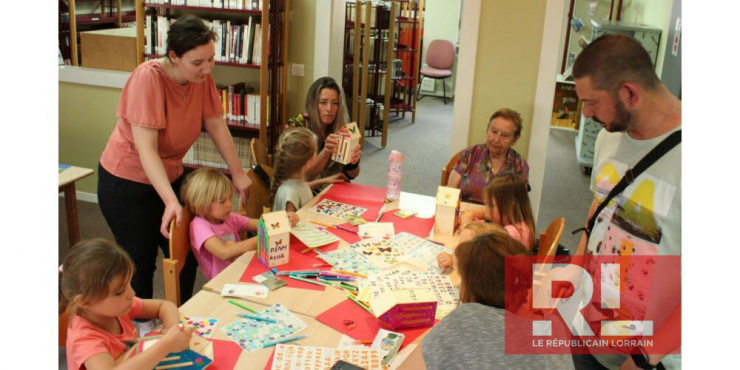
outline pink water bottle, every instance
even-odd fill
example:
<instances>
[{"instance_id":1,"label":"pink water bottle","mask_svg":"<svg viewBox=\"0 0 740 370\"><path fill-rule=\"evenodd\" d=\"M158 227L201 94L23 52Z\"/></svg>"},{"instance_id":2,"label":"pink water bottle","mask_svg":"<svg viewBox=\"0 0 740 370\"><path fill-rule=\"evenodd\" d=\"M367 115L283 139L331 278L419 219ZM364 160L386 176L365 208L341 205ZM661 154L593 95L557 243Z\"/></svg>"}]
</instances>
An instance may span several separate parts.
<instances>
[{"instance_id":1,"label":"pink water bottle","mask_svg":"<svg viewBox=\"0 0 740 370\"><path fill-rule=\"evenodd\" d=\"M405 154L395 150L392 150L389 156L389 163L387 179L387 198L396 201L400 199L402 172L402 162Z\"/></svg>"}]
</instances>

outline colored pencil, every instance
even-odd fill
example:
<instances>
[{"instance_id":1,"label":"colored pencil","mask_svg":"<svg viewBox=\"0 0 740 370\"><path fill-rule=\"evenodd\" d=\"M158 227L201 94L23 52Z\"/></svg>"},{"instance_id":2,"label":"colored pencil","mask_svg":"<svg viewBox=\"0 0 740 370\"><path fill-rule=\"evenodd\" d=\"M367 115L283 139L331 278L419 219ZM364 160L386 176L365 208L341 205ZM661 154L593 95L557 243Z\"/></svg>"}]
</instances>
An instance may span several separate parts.
<instances>
[{"instance_id":1,"label":"colored pencil","mask_svg":"<svg viewBox=\"0 0 740 370\"><path fill-rule=\"evenodd\" d=\"M328 286L331 284L323 283L325 282L315 281L307 279L292 275L289 275L290 278L308 283L309 283L322 286Z\"/></svg>"},{"instance_id":2,"label":"colored pencil","mask_svg":"<svg viewBox=\"0 0 740 370\"><path fill-rule=\"evenodd\" d=\"M375 221L376 223L379 222L379 221L382 217L384 213L384 211L381 211L378 215Z\"/></svg>"},{"instance_id":3,"label":"colored pencil","mask_svg":"<svg viewBox=\"0 0 740 370\"><path fill-rule=\"evenodd\" d=\"M353 295L349 294L348 293L347 297L358 305L366 311L372 315L374 315L374 314L369 307L367 307L356 299Z\"/></svg>"},{"instance_id":4,"label":"colored pencil","mask_svg":"<svg viewBox=\"0 0 740 370\"><path fill-rule=\"evenodd\" d=\"M179 368L193 365L193 362L192 362L188 361L190 362L185 362L167 365L159 366L155 367L156 370L163 370L168 369Z\"/></svg>"},{"instance_id":5,"label":"colored pencil","mask_svg":"<svg viewBox=\"0 0 740 370\"><path fill-rule=\"evenodd\" d=\"M160 362L167 361L172 361L179 360L180 358L180 356L173 356L171 357L167 357L161 360Z\"/></svg>"},{"instance_id":6,"label":"colored pencil","mask_svg":"<svg viewBox=\"0 0 740 370\"><path fill-rule=\"evenodd\" d=\"M349 284L343 283L345 282L340 282L340 285L345 288L353 291L357 291L357 288L354 286Z\"/></svg>"},{"instance_id":7,"label":"colored pencil","mask_svg":"<svg viewBox=\"0 0 740 370\"><path fill-rule=\"evenodd\" d=\"M330 272L326 271L328 272L322 272L318 275L323 276L335 277L353 279L357 276L349 275L338 274Z\"/></svg>"},{"instance_id":8,"label":"colored pencil","mask_svg":"<svg viewBox=\"0 0 740 370\"><path fill-rule=\"evenodd\" d=\"M247 306L235 301L231 299L228 299L228 302L236 306L246 310L255 314L259 314L259 312Z\"/></svg>"},{"instance_id":9,"label":"colored pencil","mask_svg":"<svg viewBox=\"0 0 740 370\"><path fill-rule=\"evenodd\" d=\"M374 341L374 339L368 339L366 340L355 340L354 343L363 344L372 344Z\"/></svg>"},{"instance_id":10,"label":"colored pencil","mask_svg":"<svg viewBox=\"0 0 740 370\"><path fill-rule=\"evenodd\" d=\"M356 234L358 233L358 232L349 228L340 225L336 225L335 224L336 228L349 232Z\"/></svg>"},{"instance_id":11,"label":"colored pencil","mask_svg":"<svg viewBox=\"0 0 740 370\"><path fill-rule=\"evenodd\" d=\"M321 270L295 270L291 271L281 271L276 275L286 276L284 275L299 274L305 274L303 273L312 274L318 274L322 272Z\"/></svg>"},{"instance_id":12,"label":"colored pencil","mask_svg":"<svg viewBox=\"0 0 740 370\"><path fill-rule=\"evenodd\" d=\"M441 242L436 241L428 239L425 239L430 242L441 246L445 246L445 244Z\"/></svg>"},{"instance_id":13,"label":"colored pencil","mask_svg":"<svg viewBox=\"0 0 740 370\"><path fill-rule=\"evenodd\" d=\"M305 335L300 335L293 337L284 339L276 341L264 343L262 347L262 348L266 348L272 346L274 346L280 343L284 343L298 340L303 339L307 336Z\"/></svg>"},{"instance_id":14,"label":"colored pencil","mask_svg":"<svg viewBox=\"0 0 740 370\"><path fill-rule=\"evenodd\" d=\"M325 276L319 276L320 278L328 280L337 281L352 281L354 280L354 276L352 279L339 277Z\"/></svg>"},{"instance_id":15,"label":"colored pencil","mask_svg":"<svg viewBox=\"0 0 740 370\"><path fill-rule=\"evenodd\" d=\"M367 278L367 276L363 274L352 272L347 271L343 270L337 270L335 271L344 274L346 274L356 276L363 278Z\"/></svg>"},{"instance_id":16,"label":"colored pencil","mask_svg":"<svg viewBox=\"0 0 740 370\"><path fill-rule=\"evenodd\" d=\"M309 220L309 222L322 226L330 228L337 228L334 225L328 224L321 222L313 220Z\"/></svg>"},{"instance_id":17,"label":"colored pencil","mask_svg":"<svg viewBox=\"0 0 740 370\"><path fill-rule=\"evenodd\" d=\"M271 323L277 323L277 321L273 319L267 318L265 318L258 316L243 314L238 313L237 316L244 318Z\"/></svg>"}]
</instances>

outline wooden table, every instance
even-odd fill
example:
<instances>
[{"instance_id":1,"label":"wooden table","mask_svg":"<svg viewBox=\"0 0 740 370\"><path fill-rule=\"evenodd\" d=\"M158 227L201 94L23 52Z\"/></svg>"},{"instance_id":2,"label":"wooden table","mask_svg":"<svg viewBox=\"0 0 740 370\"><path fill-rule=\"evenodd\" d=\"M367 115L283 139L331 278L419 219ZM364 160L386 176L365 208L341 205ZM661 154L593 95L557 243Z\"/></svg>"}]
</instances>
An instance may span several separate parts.
<instances>
[{"instance_id":1,"label":"wooden table","mask_svg":"<svg viewBox=\"0 0 740 370\"><path fill-rule=\"evenodd\" d=\"M64 192L65 198L65 204L70 247L74 246L79 241L80 237L79 222L77 209L77 205L75 183L76 181L91 175L95 172L91 169L70 166L59 173L59 192Z\"/></svg>"}]
</instances>

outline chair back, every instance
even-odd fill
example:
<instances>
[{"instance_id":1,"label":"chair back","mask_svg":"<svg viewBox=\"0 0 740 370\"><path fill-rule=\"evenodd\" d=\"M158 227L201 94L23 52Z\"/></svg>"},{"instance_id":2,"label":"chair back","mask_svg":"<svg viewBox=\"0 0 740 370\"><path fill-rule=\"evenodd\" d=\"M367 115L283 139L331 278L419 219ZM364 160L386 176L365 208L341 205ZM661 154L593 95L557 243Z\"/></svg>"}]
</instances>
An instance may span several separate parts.
<instances>
[{"instance_id":1,"label":"chair back","mask_svg":"<svg viewBox=\"0 0 740 370\"><path fill-rule=\"evenodd\" d=\"M184 266L187 256L191 249L190 236L190 226L193 216L187 208L183 207L181 221L178 227L174 218L170 225L169 253L170 257L163 260L164 285L165 295L165 299L173 303L179 307L181 303L179 280L179 276Z\"/></svg>"},{"instance_id":2,"label":"chair back","mask_svg":"<svg viewBox=\"0 0 740 370\"><path fill-rule=\"evenodd\" d=\"M426 55L426 63L429 67L437 69L448 70L452 68L455 53L454 46L450 41L442 39L437 39L430 42Z\"/></svg>"},{"instance_id":3,"label":"chair back","mask_svg":"<svg viewBox=\"0 0 740 370\"><path fill-rule=\"evenodd\" d=\"M447 164L442 170L441 175L441 183L440 181L441 186L447 186L449 178L450 175L462 152L463 151L460 151L451 157L451 158Z\"/></svg>"},{"instance_id":4,"label":"chair back","mask_svg":"<svg viewBox=\"0 0 740 370\"><path fill-rule=\"evenodd\" d=\"M250 143L251 154L253 163L259 164L261 165L272 166L271 157L268 153L267 147L262 143L262 141L256 138L253 138Z\"/></svg>"},{"instance_id":5,"label":"chair back","mask_svg":"<svg viewBox=\"0 0 740 370\"><path fill-rule=\"evenodd\" d=\"M559 242L564 226L565 220L562 216L552 221L544 233L540 235L538 254L538 256L553 256L556 254Z\"/></svg>"},{"instance_id":6,"label":"chair back","mask_svg":"<svg viewBox=\"0 0 740 370\"><path fill-rule=\"evenodd\" d=\"M262 177L257 174L253 169L249 169L246 174L252 182L252 184L249 189L249 194L245 211L248 218L259 219L266 208L270 209L270 183L265 183ZM261 165L262 170L272 179L273 175L273 171L272 168L266 165Z\"/></svg>"}]
</instances>

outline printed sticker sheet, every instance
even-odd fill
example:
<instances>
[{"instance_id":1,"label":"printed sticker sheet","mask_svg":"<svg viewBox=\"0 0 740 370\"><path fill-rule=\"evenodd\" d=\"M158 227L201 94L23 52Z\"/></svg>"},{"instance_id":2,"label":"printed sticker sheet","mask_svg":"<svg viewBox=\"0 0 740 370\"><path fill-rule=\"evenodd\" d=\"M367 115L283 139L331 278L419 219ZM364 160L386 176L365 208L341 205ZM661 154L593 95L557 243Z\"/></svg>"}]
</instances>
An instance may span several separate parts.
<instances>
[{"instance_id":1,"label":"printed sticker sheet","mask_svg":"<svg viewBox=\"0 0 740 370\"><path fill-rule=\"evenodd\" d=\"M449 253L449 250L439 245L409 233L404 232L396 235L386 242L395 248L404 250L407 262L429 272L440 274L442 272L438 265L437 258L438 254L444 252Z\"/></svg>"},{"instance_id":2,"label":"printed sticker sheet","mask_svg":"<svg viewBox=\"0 0 740 370\"><path fill-rule=\"evenodd\" d=\"M215 318L194 317L194 316L181 315L180 317L179 326L185 328L193 327L195 329L193 333L205 338L210 338L215 327L219 320Z\"/></svg>"},{"instance_id":3,"label":"printed sticker sheet","mask_svg":"<svg viewBox=\"0 0 740 370\"><path fill-rule=\"evenodd\" d=\"M292 336L309 327L299 318L279 303L278 303L261 312L259 316L276 320L277 324L254 320L246 319L235 322L222 328L226 335L248 353L258 349L262 348L264 344Z\"/></svg>"},{"instance_id":4,"label":"printed sticker sheet","mask_svg":"<svg viewBox=\"0 0 740 370\"><path fill-rule=\"evenodd\" d=\"M309 209L309 211L325 215L336 217L342 219L344 216L349 215L361 216L368 209L360 207L342 203L327 199L324 199L313 207Z\"/></svg>"},{"instance_id":5,"label":"printed sticker sheet","mask_svg":"<svg viewBox=\"0 0 740 370\"><path fill-rule=\"evenodd\" d=\"M403 248L400 248L388 243L382 238L373 238L363 240L351 245L350 248L367 259L373 264L382 269L386 269L397 264L404 262L407 258Z\"/></svg>"},{"instance_id":6,"label":"printed sticker sheet","mask_svg":"<svg viewBox=\"0 0 740 370\"><path fill-rule=\"evenodd\" d=\"M285 344L277 344L275 351L271 370L321 370L330 369L337 361L341 360L357 366L364 369L373 370L379 370L383 369L381 352L377 349L365 348L343 348L345 349L307 346L300 346Z\"/></svg>"},{"instance_id":7,"label":"printed sticker sheet","mask_svg":"<svg viewBox=\"0 0 740 370\"><path fill-rule=\"evenodd\" d=\"M459 301L459 294L458 289L454 287L449 277L429 272L416 272L405 269L396 270L368 276L368 278L359 282L359 290L361 291L366 287L370 288L370 301L383 293L393 290L418 288L423 287L430 288L434 293L438 303L435 318L440 319L450 313L457 305Z\"/></svg>"},{"instance_id":8,"label":"printed sticker sheet","mask_svg":"<svg viewBox=\"0 0 740 370\"><path fill-rule=\"evenodd\" d=\"M322 259L337 269L366 275L378 273L381 269L375 265L351 248L343 248L337 250L325 253L321 253L318 258Z\"/></svg>"},{"instance_id":9,"label":"printed sticker sheet","mask_svg":"<svg viewBox=\"0 0 740 370\"><path fill-rule=\"evenodd\" d=\"M307 222L299 222L296 226L291 229L291 233L304 244L308 247L313 248L329 244L340 240L338 237L315 226Z\"/></svg>"}]
</instances>

